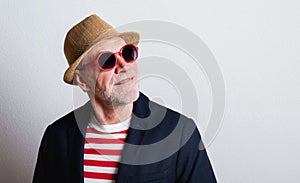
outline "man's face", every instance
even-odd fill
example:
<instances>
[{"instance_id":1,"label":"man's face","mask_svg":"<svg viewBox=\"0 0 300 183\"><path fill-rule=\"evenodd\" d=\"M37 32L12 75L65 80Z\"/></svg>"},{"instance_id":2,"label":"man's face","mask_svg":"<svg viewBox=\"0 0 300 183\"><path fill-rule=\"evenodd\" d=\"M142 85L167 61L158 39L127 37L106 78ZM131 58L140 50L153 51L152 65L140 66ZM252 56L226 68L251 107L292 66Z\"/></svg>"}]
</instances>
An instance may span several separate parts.
<instances>
[{"instance_id":1,"label":"man's face","mask_svg":"<svg viewBox=\"0 0 300 183\"><path fill-rule=\"evenodd\" d=\"M139 95L138 88L138 70L136 62L132 63L126 63L123 58L117 54L115 54L117 57L117 64L112 70L108 71L101 71L95 64L89 64L82 72L82 78L85 82L88 89L86 90L90 97L95 97L96 100L102 102L107 102L111 103L116 106L119 105L129 104L137 99ZM104 51L117 52L126 44L124 40L119 37L114 37L109 39L103 40L95 45L87 54L82 61L83 65L94 61L98 57L99 53Z\"/></svg>"}]
</instances>

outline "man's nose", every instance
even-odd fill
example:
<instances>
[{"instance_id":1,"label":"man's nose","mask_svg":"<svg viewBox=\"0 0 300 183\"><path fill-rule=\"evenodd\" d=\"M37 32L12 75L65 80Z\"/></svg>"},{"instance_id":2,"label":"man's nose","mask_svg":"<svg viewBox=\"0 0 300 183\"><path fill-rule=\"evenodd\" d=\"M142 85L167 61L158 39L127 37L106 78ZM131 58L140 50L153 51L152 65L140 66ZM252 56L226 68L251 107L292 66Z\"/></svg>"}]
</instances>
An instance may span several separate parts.
<instances>
[{"instance_id":1,"label":"man's nose","mask_svg":"<svg viewBox=\"0 0 300 183\"><path fill-rule=\"evenodd\" d=\"M115 74L119 74L120 72L124 72L126 71L126 67L127 63L126 62L120 53L116 53L115 55L117 60L117 64L115 68Z\"/></svg>"}]
</instances>

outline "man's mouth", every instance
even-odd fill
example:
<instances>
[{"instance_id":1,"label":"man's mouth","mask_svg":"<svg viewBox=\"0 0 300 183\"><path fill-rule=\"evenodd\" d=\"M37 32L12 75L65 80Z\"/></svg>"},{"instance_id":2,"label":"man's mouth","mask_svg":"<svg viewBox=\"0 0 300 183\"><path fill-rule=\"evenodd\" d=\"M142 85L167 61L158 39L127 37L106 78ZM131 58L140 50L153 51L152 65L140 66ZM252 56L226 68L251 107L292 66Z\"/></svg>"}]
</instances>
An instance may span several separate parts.
<instances>
[{"instance_id":1,"label":"man's mouth","mask_svg":"<svg viewBox=\"0 0 300 183\"><path fill-rule=\"evenodd\" d=\"M114 84L117 85L121 85L131 81L135 78L134 77L131 77L124 79Z\"/></svg>"}]
</instances>

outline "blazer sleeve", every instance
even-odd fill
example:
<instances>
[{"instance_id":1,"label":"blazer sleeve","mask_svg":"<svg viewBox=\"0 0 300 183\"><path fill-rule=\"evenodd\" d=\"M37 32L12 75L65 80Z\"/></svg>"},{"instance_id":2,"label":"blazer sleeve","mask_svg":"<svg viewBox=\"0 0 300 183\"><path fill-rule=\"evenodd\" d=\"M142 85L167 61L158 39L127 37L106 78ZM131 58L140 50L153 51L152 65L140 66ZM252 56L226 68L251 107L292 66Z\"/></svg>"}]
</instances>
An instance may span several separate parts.
<instances>
[{"instance_id":1,"label":"blazer sleeve","mask_svg":"<svg viewBox=\"0 0 300 183\"><path fill-rule=\"evenodd\" d=\"M216 183L217 181L215 175L205 148L203 144L201 139L200 134L197 128L195 128L195 129L189 140L187 142L179 151L178 161L178 165L177 174L180 175L178 182L201 183Z\"/></svg>"},{"instance_id":2,"label":"blazer sleeve","mask_svg":"<svg viewBox=\"0 0 300 183\"><path fill-rule=\"evenodd\" d=\"M50 126L48 126L42 138L41 143L39 149L38 156L35 168L32 182L35 183L47 183L49 179L48 180L47 174L48 170L47 172L47 141L50 131Z\"/></svg>"}]
</instances>

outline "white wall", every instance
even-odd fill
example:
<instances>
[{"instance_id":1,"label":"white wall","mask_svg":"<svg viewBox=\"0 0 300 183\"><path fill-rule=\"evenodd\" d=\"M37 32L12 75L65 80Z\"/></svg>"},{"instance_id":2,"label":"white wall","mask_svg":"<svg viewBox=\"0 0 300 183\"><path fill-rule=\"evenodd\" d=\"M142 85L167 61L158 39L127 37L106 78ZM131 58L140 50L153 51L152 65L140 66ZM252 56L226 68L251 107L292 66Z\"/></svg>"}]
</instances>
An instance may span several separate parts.
<instances>
[{"instance_id":1,"label":"white wall","mask_svg":"<svg viewBox=\"0 0 300 183\"><path fill-rule=\"evenodd\" d=\"M1 62L0 73L1 94L0 99L0 130L1 182L31 182L39 144L43 133L47 125L73 109L74 102L73 98L74 88L62 83L62 76L67 66L63 53L63 40L67 30L77 22L92 13L96 13L116 27L128 23L145 20L159 20L175 23L195 33L208 47L213 54L223 75L226 92L226 107L222 124L214 139L207 147L219 182L226 183L238 182L247 183L266 183L299 182L300 160L299 134L300 126L300 82L299 78L300 58L299 54L300 44L300 2L295 0L262 0L242 1L236 0L220 1L170 1L140 1L136 0L120 1L84 0L47 1L29 0L25 1L4 0L0 1L0 58ZM212 99L209 93L209 85L202 79L203 92L199 98L203 98L201 105L200 130L205 131L205 123L209 118ZM153 98L157 95L155 88L144 84L141 88ZM180 111L180 104L164 99L166 104ZM172 51L161 49L160 54L171 55ZM149 46L145 44L141 46L145 55ZM161 92L160 96L167 96L168 92Z\"/></svg>"}]
</instances>

